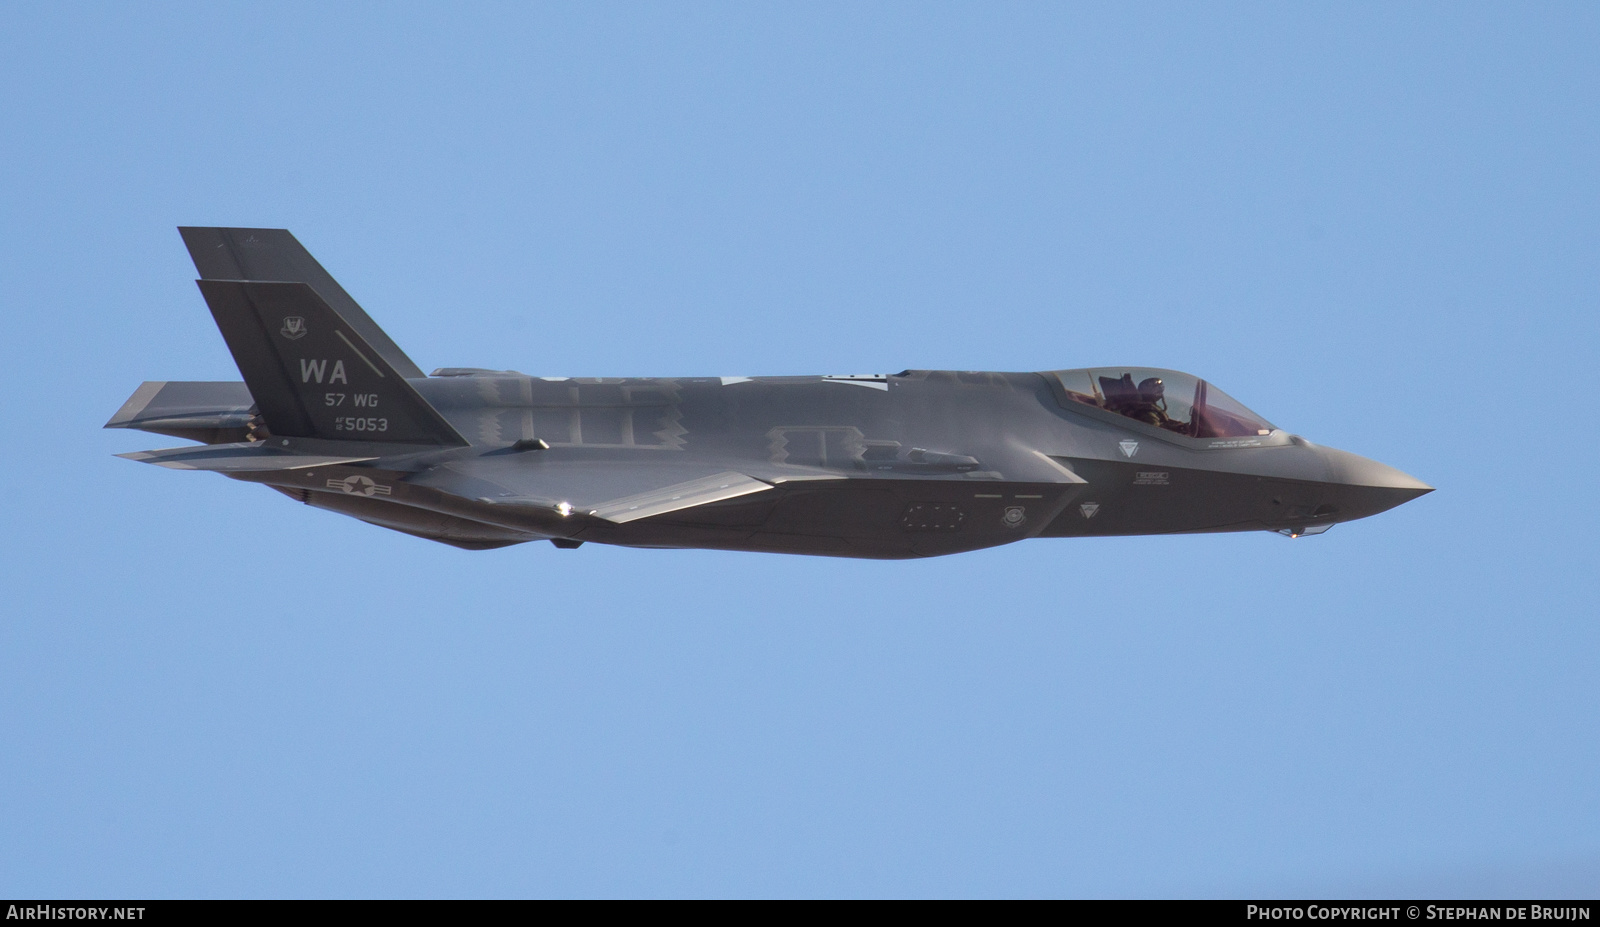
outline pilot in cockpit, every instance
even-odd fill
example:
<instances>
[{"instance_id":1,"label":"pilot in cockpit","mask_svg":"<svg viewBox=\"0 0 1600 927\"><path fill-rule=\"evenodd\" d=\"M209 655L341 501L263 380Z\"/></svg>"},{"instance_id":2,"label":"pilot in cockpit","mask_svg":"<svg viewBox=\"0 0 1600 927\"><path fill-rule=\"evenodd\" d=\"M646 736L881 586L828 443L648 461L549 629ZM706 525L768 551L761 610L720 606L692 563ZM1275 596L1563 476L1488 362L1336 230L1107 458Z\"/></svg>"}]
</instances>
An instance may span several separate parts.
<instances>
[{"instance_id":1,"label":"pilot in cockpit","mask_svg":"<svg viewBox=\"0 0 1600 927\"><path fill-rule=\"evenodd\" d=\"M1172 419L1167 412L1163 380L1158 377L1149 377L1135 385L1131 373L1124 373L1119 380L1103 376L1099 378L1106 409L1136 420L1169 430L1180 431L1185 430L1186 424Z\"/></svg>"}]
</instances>

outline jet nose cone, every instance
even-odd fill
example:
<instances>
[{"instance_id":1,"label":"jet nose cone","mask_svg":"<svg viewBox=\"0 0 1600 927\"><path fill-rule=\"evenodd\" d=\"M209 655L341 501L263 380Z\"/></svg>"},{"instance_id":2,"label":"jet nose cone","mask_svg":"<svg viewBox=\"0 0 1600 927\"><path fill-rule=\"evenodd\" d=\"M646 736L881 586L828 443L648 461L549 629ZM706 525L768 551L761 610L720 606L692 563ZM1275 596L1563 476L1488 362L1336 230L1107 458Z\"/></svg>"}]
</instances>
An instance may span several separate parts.
<instances>
[{"instance_id":1,"label":"jet nose cone","mask_svg":"<svg viewBox=\"0 0 1600 927\"><path fill-rule=\"evenodd\" d=\"M1397 469L1376 461L1330 447L1317 447L1328 468L1328 481L1341 498L1340 508L1346 518L1359 518L1382 512L1433 491L1433 487Z\"/></svg>"},{"instance_id":2,"label":"jet nose cone","mask_svg":"<svg viewBox=\"0 0 1600 927\"><path fill-rule=\"evenodd\" d=\"M1318 450L1328 466L1330 481L1355 486L1412 491L1412 498L1432 491L1433 487L1397 469L1376 461L1330 447L1319 447Z\"/></svg>"}]
</instances>

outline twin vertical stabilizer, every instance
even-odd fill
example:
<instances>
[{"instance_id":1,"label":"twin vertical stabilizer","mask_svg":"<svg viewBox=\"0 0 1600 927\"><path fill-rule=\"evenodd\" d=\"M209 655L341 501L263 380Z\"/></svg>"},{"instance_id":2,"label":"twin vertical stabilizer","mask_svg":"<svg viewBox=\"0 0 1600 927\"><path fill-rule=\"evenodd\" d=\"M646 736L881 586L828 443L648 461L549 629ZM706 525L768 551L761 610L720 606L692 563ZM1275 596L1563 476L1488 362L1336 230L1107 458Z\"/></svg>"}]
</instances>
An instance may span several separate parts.
<instances>
[{"instance_id":1,"label":"twin vertical stabilizer","mask_svg":"<svg viewBox=\"0 0 1600 927\"><path fill-rule=\"evenodd\" d=\"M180 230L202 277L197 282L270 433L274 435L352 441L459 446L468 443L406 380L424 377L421 371L286 230L185 228Z\"/></svg>"}]
</instances>

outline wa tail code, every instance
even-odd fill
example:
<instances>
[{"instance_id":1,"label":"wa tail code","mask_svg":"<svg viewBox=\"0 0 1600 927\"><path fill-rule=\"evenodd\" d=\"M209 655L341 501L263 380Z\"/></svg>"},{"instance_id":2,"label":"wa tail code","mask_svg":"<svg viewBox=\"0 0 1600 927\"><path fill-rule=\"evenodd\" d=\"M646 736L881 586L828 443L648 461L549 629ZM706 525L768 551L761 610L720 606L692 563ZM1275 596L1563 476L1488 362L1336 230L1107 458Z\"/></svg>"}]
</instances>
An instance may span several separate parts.
<instances>
[{"instance_id":1,"label":"wa tail code","mask_svg":"<svg viewBox=\"0 0 1600 927\"><path fill-rule=\"evenodd\" d=\"M348 383L344 365L341 359L334 361L331 374L327 373L329 361L325 359L300 359L300 370L302 378L302 383L315 383L322 384L327 374L327 384Z\"/></svg>"}]
</instances>

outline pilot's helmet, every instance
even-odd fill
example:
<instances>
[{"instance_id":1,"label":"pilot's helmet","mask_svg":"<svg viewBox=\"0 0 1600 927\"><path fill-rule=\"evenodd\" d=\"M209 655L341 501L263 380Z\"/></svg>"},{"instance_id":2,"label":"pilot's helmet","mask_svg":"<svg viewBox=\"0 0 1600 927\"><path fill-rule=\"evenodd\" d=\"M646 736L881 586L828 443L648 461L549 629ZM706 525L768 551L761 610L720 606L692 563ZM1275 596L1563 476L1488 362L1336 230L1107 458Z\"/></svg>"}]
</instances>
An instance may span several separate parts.
<instances>
[{"instance_id":1,"label":"pilot's helmet","mask_svg":"<svg viewBox=\"0 0 1600 927\"><path fill-rule=\"evenodd\" d=\"M1164 385L1162 379L1158 377L1151 377L1139 382L1138 389L1140 399L1145 402L1154 404L1161 401L1164 397Z\"/></svg>"}]
</instances>

